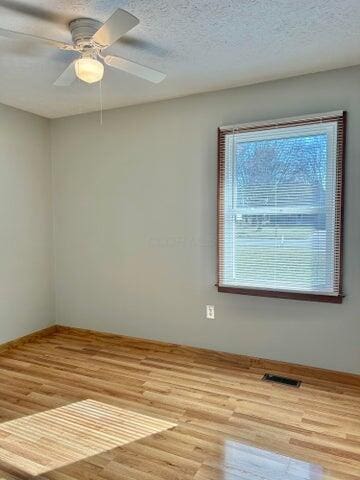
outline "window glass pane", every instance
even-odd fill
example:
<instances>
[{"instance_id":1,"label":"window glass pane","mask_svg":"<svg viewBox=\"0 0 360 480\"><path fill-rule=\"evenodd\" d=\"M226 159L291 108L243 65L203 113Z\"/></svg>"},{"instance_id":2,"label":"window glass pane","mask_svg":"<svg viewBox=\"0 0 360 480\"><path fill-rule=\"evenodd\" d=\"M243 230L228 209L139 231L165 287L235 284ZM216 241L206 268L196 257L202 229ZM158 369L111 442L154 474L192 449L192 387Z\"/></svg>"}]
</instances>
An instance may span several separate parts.
<instances>
[{"instance_id":1,"label":"window glass pane","mask_svg":"<svg viewBox=\"0 0 360 480\"><path fill-rule=\"evenodd\" d=\"M280 205L285 206L302 205L325 204L325 199L327 164L327 134L321 134L312 136L245 142L238 141L236 145L236 171L237 207L243 207L276 206Z\"/></svg>"},{"instance_id":2,"label":"window glass pane","mask_svg":"<svg viewBox=\"0 0 360 480\"><path fill-rule=\"evenodd\" d=\"M234 217L235 227L235 279L243 285L270 288L310 290L326 289L327 270L326 253L326 183L327 161L327 134L287 138L236 143L236 205L239 210Z\"/></svg>"}]
</instances>

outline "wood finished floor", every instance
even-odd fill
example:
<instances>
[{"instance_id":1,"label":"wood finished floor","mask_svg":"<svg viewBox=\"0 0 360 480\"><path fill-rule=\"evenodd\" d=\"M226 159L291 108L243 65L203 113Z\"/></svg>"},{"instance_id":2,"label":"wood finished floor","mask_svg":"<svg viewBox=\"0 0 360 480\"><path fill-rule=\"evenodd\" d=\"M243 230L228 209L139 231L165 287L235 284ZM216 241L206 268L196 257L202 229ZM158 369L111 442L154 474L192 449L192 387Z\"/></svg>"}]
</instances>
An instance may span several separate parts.
<instances>
[{"instance_id":1,"label":"wood finished floor","mask_svg":"<svg viewBox=\"0 0 360 480\"><path fill-rule=\"evenodd\" d=\"M178 480L360 480L360 388L318 380L305 381L300 389L268 384L260 380L263 372L218 354L126 338L63 331L4 352L0 356L0 480L31 478L61 480ZM96 416L98 435L88 431L93 425L88 415ZM122 416L130 414L135 419L131 429ZM30 464L46 466L39 470L31 470ZM105 419L103 409L113 416ZM116 429L116 417L122 426ZM31 477L39 471L41 476Z\"/></svg>"}]
</instances>

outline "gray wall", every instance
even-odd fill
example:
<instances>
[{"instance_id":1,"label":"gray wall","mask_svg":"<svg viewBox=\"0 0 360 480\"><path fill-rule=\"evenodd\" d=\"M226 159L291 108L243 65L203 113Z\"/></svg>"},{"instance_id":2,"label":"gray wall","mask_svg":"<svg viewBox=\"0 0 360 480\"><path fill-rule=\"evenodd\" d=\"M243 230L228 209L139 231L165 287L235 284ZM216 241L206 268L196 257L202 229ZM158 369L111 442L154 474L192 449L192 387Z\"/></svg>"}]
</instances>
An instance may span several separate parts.
<instances>
[{"instance_id":1,"label":"gray wall","mask_svg":"<svg viewBox=\"0 0 360 480\"><path fill-rule=\"evenodd\" d=\"M52 279L53 275L52 268L52 223L51 190L50 137L49 121L31 114L0 105L0 248L1 255L0 266L0 344L7 341L45 327L54 321L54 312Z\"/></svg>"},{"instance_id":2,"label":"gray wall","mask_svg":"<svg viewBox=\"0 0 360 480\"><path fill-rule=\"evenodd\" d=\"M352 68L290 79L105 112L103 126L99 125L99 113L52 121L52 156L54 171L54 187L56 262L56 298L58 323L180 343L352 372L360 371L360 257L359 253L360 163L360 68ZM214 286L216 258L216 169L217 127L226 124L328 111L347 109L348 119L345 262L345 291L347 295L343 305L337 305L251 297L219 293ZM205 319L205 304L215 304L216 318L213 322Z\"/></svg>"}]
</instances>

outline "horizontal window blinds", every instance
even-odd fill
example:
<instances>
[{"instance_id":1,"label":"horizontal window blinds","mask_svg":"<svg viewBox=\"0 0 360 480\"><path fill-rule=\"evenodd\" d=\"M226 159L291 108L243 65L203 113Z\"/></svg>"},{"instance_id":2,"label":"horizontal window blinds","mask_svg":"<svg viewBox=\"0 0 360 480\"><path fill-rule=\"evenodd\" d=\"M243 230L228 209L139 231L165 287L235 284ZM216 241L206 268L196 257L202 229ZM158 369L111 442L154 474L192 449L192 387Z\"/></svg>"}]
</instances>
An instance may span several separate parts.
<instances>
[{"instance_id":1,"label":"horizontal window blinds","mask_svg":"<svg viewBox=\"0 0 360 480\"><path fill-rule=\"evenodd\" d=\"M246 292L251 290L254 294L280 292L291 294L314 295L324 297L341 298L342 202L344 136L344 112L333 112L325 114L219 128L218 205L218 290Z\"/></svg>"}]
</instances>

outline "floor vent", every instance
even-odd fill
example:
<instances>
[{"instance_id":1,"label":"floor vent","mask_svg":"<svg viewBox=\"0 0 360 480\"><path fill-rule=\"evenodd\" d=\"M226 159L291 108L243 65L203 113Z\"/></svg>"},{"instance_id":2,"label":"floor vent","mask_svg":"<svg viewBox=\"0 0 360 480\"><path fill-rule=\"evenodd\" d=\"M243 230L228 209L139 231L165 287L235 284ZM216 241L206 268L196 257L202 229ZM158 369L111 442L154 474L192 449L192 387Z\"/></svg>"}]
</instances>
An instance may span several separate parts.
<instances>
[{"instance_id":1,"label":"floor vent","mask_svg":"<svg viewBox=\"0 0 360 480\"><path fill-rule=\"evenodd\" d=\"M289 378L271 374L267 373L263 376L262 380L281 384L290 386L298 388L301 384L301 381Z\"/></svg>"}]
</instances>

